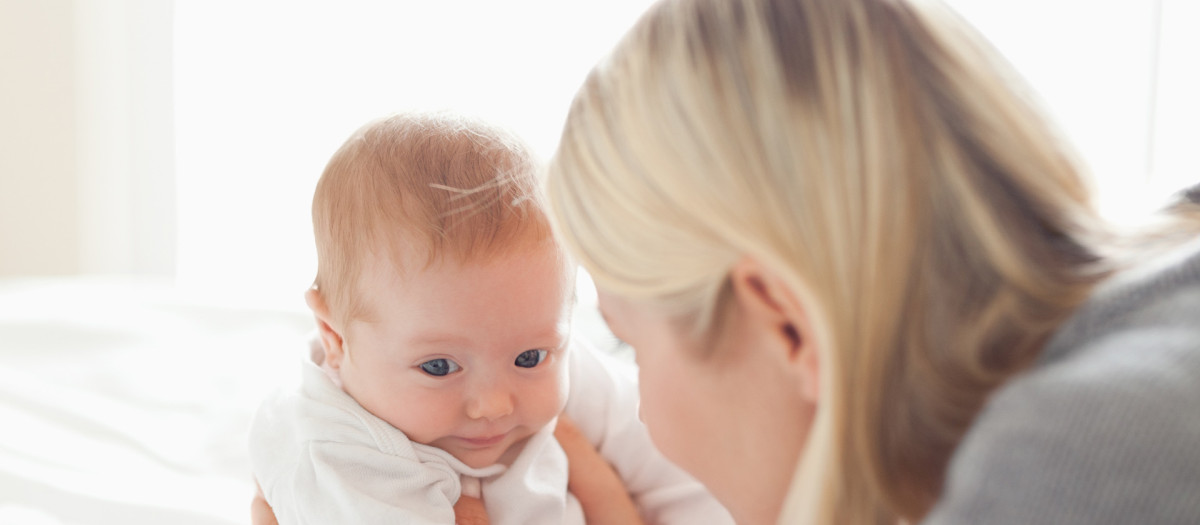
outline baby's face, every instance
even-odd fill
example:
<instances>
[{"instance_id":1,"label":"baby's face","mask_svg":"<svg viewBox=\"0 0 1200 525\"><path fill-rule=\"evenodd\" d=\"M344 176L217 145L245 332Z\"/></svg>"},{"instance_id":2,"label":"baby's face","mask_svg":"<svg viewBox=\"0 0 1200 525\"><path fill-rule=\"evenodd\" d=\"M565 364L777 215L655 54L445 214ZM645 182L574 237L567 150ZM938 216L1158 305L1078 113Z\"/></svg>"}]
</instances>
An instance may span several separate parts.
<instances>
[{"instance_id":1,"label":"baby's face","mask_svg":"<svg viewBox=\"0 0 1200 525\"><path fill-rule=\"evenodd\" d=\"M400 279L389 265L379 264L366 278L363 301L374 315L371 321L354 321L347 327L345 343L348 354L338 368L344 389L369 411L404 432L413 441L441 448L473 468L512 461L524 440L548 424L564 407L568 391L567 359L570 313L571 280L553 250L540 248L517 252L495 260L471 263L443 262Z\"/></svg>"}]
</instances>

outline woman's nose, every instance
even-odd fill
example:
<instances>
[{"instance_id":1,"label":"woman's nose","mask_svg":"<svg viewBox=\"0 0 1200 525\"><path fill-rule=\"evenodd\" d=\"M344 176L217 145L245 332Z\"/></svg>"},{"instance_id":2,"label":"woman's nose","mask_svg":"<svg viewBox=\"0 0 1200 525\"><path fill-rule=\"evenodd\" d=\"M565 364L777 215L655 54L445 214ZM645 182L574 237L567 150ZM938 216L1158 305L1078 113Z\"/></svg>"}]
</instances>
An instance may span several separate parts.
<instances>
[{"instance_id":1,"label":"woman's nose","mask_svg":"<svg viewBox=\"0 0 1200 525\"><path fill-rule=\"evenodd\" d=\"M492 384L475 392L467 402L467 416L472 419L478 419L495 420L512 414L515 405L512 393L509 389L500 384Z\"/></svg>"}]
</instances>

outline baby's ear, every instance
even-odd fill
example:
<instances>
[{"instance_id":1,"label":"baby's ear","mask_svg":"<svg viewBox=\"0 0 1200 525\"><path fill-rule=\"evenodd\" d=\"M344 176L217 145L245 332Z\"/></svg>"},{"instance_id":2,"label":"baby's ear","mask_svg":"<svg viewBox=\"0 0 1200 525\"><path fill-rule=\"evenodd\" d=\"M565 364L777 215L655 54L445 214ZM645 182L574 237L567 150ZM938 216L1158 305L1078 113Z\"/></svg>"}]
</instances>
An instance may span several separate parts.
<instances>
[{"instance_id":1,"label":"baby's ear","mask_svg":"<svg viewBox=\"0 0 1200 525\"><path fill-rule=\"evenodd\" d=\"M340 368L341 362L345 354L341 327L334 322L324 298L319 289L315 286L306 291L305 296L306 302L313 314L318 327L319 336L324 352L324 366L335 370Z\"/></svg>"}]
</instances>

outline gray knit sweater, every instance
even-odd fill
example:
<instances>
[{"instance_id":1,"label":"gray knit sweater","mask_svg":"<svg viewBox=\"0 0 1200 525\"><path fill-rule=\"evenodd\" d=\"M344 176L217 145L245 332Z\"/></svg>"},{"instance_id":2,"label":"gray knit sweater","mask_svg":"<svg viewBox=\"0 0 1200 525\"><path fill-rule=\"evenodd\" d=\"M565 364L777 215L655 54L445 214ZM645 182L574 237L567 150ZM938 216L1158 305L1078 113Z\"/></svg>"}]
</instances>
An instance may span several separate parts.
<instances>
[{"instance_id":1,"label":"gray knit sweater","mask_svg":"<svg viewBox=\"0 0 1200 525\"><path fill-rule=\"evenodd\" d=\"M923 523L927 525L994 524L1200 524L1200 239L1108 282L1057 332L1033 369L1006 384L991 399L952 457L942 498Z\"/></svg>"}]
</instances>

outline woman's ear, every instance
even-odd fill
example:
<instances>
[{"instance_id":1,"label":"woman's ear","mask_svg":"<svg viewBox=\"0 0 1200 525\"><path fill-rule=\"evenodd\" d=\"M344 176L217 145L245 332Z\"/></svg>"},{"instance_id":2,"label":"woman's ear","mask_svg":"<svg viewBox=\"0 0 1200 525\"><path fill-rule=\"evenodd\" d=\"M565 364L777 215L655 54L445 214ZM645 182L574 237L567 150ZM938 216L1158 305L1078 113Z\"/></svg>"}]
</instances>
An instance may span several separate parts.
<instances>
[{"instance_id":1,"label":"woman's ear","mask_svg":"<svg viewBox=\"0 0 1200 525\"><path fill-rule=\"evenodd\" d=\"M819 386L819 353L808 311L799 294L773 271L752 258L744 257L730 271L731 284L736 298L746 309L747 314L757 318L756 325L772 332L767 335L777 342L773 347L782 350L777 357L781 359L781 364L794 372L800 394L807 400L815 404L818 398Z\"/></svg>"},{"instance_id":2,"label":"woman's ear","mask_svg":"<svg viewBox=\"0 0 1200 525\"><path fill-rule=\"evenodd\" d=\"M318 288L314 286L306 291L305 296L306 303L313 313L318 327L319 335L324 351L324 365L336 370L340 368L342 361L345 356L344 341L341 328L334 322L323 296Z\"/></svg>"}]
</instances>

